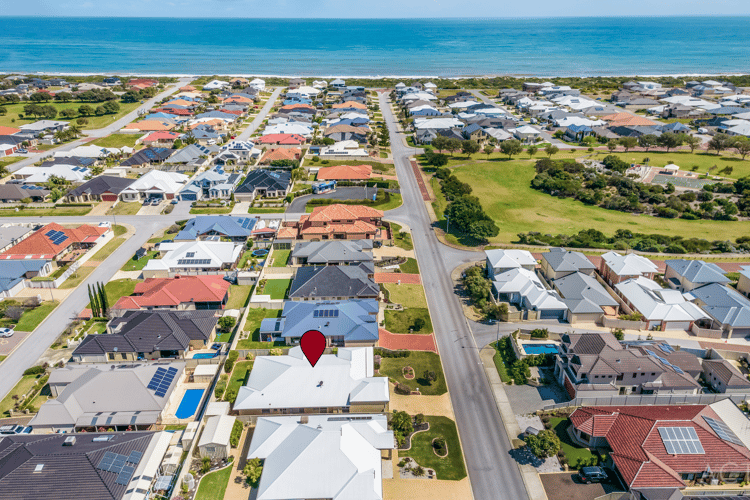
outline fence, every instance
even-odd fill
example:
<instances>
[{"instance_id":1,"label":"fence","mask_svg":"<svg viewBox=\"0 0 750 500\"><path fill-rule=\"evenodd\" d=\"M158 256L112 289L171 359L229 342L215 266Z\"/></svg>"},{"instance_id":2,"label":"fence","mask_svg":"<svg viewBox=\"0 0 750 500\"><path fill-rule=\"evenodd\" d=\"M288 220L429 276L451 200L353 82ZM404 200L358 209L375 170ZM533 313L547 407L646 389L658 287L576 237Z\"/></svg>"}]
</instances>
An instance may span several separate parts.
<instances>
[{"instance_id":1,"label":"fence","mask_svg":"<svg viewBox=\"0 0 750 500\"><path fill-rule=\"evenodd\" d=\"M680 394L658 395L629 395L625 396L591 397L575 398L567 402L544 406L543 410L550 410L570 407L587 406L629 406L652 405L709 404L729 398L735 403L739 403L750 397L750 394Z\"/></svg>"},{"instance_id":2,"label":"fence","mask_svg":"<svg viewBox=\"0 0 750 500\"><path fill-rule=\"evenodd\" d=\"M271 349L235 349L239 353L240 359L246 358L249 353L255 356L269 356ZM289 347L293 346L280 346L272 349L278 349L282 351L282 355L288 355ZM329 347L324 350L323 354L333 354L333 348Z\"/></svg>"},{"instance_id":3,"label":"fence","mask_svg":"<svg viewBox=\"0 0 750 500\"><path fill-rule=\"evenodd\" d=\"M691 327L691 331L698 337L707 338L718 339L722 338L722 331L714 329L706 329L698 327L694 322Z\"/></svg>"},{"instance_id":4,"label":"fence","mask_svg":"<svg viewBox=\"0 0 750 500\"><path fill-rule=\"evenodd\" d=\"M689 488L686 488L682 491L683 497L698 497L702 496L719 497L729 497L727 500L744 496L750 494L750 489L746 490L732 489L734 490L720 490L700 488L693 489Z\"/></svg>"},{"instance_id":5,"label":"fence","mask_svg":"<svg viewBox=\"0 0 750 500\"><path fill-rule=\"evenodd\" d=\"M647 325L645 322L637 321L622 320L604 316L602 321L604 327L613 328L617 328L633 330L643 330L647 329Z\"/></svg>"},{"instance_id":6,"label":"fence","mask_svg":"<svg viewBox=\"0 0 750 500\"><path fill-rule=\"evenodd\" d=\"M605 280L597 273L593 273L596 279L605 289L620 305L623 311L627 314L631 314L634 312L625 302Z\"/></svg>"}]
</instances>

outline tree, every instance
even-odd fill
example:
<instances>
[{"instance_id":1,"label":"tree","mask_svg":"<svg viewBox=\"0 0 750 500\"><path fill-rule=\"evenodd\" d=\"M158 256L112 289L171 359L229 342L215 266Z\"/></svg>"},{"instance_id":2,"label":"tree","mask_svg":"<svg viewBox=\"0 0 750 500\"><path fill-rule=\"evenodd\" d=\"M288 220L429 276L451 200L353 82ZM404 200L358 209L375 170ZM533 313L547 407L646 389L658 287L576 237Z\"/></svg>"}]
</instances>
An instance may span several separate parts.
<instances>
[{"instance_id":1,"label":"tree","mask_svg":"<svg viewBox=\"0 0 750 500\"><path fill-rule=\"evenodd\" d=\"M524 439L530 451L538 458L543 459L556 455L561 450L561 443L560 439L554 431L549 429L540 431L537 435L529 434Z\"/></svg>"},{"instance_id":2,"label":"tree","mask_svg":"<svg viewBox=\"0 0 750 500\"><path fill-rule=\"evenodd\" d=\"M747 155L750 154L750 139L746 137L737 137L733 142L732 146L737 152L737 153L741 155L743 161Z\"/></svg>"},{"instance_id":3,"label":"tree","mask_svg":"<svg viewBox=\"0 0 750 500\"><path fill-rule=\"evenodd\" d=\"M52 99L51 98L50 94L49 94L45 92L36 92L29 97L29 101L37 103L43 102L47 102Z\"/></svg>"},{"instance_id":4,"label":"tree","mask_svg":"<svg viewBox=\"0 0 750 500\"><path fill-rule=\"evenodd\" d=\"M559 148L556 146L552 144L548 144L545 148L544 150L548 157L549 158L559 152Z\"/></svg>"},{"instance_id":5,"label":"tree","mask_svg":"<svg viewBox=\"0 0 750 500\"><path fill-rule=\"evenodd\" d=\"M691 153L693 153L696 147L698 147L701 143L702 142L700 138L692 135L686 135L685 139L685 143L687 144L690 149Z\"/></svg>"},{"instance_id":6,"label":"tree","mask_svg":"<svg viewBox=\"0 0 750 500\"><path fill-rule=\"evenodd\" d=\"M97 116L102 116L106 114L106 110L103 105L99 105L101 106L97 106L94 111Z\"/></svg>"},{"instance_id":7,"label":"tree","mask_svg":"<svg viewBox=\"0 0 750 500\"><path fill-rule=\"evenodd\" d=\"M708 145L708 150L715 150L718 156L722 150L729 148L732 142L731 137L726 134L722 133L718 133L709 140Z\"/></svg>"},{"instance_id":8,"label":"tree","mask_svg":"<svg viewBox=\"0 0 750 500\"><path fill-rule=\"evenodd\" d=\"M403 411L395 411L392 416L391 422L391 428L396 432L400 432L404 437L414 432L414 429L411 416L407 412Z\"/></svg>"},{"instance_id":9,"label":"tree","mask_svg":"<svg viewBox=\"0 0 750 500\"><path fill-rule=\"evenodd\" d=\"M119 112L120 110L120 104L115 101L106 101L103 105L102 107L104 108L106 114L115 114Z\"/></svg>"},{"instance_id":10,"label":"tree","mask_svg":"<svg viewBox=\"0 0 750 500\"><path fill-rule=\"evenodd\" d=\"M622 137L618 140L619 144L623 146L625 150L626 153L630 150L628 149L634 148L638 143L638 139L634 137Z\"/></svg>"},{"instance_id":11,"label":"tree","mask_svg":"<svg viewBox=\"0 0 750 500\"><path fill-rule=\"evenodd\" d=\"M508 140L504 141L500 144L500 149L502 153L508 155L508 159L511 159L513 155L519 154L523 152L523 148L522 144L519 140L513 139Z\"/></svg>"},{"instance_id":12,"label":"tree","mask_svg":"<svg viewBox=\"0 0 750 500\"><path fill-rule=\"evenodd\" d=\"M90 300L90 305L92 312L92 317L102 317L99 313L99 307L96 294L92 291L92 287L89 283L88 287L88 291Z\"/></svg>"},{"instance_id":13,"label":"tree","mask_svg":"<svg viewBox=\"0 0 750 500\"><path fill-rule=\"evenodd\" d=\"M229 332L234 326L236 322L235 318L231 316L223 316L218 320L218 324L222 332Z\"/></svg>"},{"instance_id":14,"label":"tree","mask_svg":"<svg viewBox=\"0 0 750 500\"><path fill-rule=\"evenodd\" d=\"M194 144L198 141L197 140L194 135L192 130L189 130L183 137L183 141L186 145L190 145Z\"/></svg>"},{"instance_id":15,"label":"tree","mask_svg":"<svg viewBox=\"0 0 750 500\"><path fill-rule=\"evenodd\" d=\"M94 115L95 111L93 107L92 106L87 104L82 104L78 109L79 114L83 116L90 116Z\"/></svg>"},{"instance_id":16,"label":"tree","mask_svg":"<svg viewBox=\"0 0 750 500\"><path fill-rule=\"evenodd\" d=\"M462 145L463 141L459 139L455 138L447 138L446 145L446 149L450 151L451 152L451 156L457 151L462 149Z\"/></svg>"},{"instance_id":17,"label":"tree","mask_svg":"<svg viewBox=\"0 0 750 500\"><path fill-rule=\"evenodd\" d=\"M428 370L424 370L422 378L427 382L427 385L431 385L431 383L437 380L437 377L436 372Z\"/></svg>"},{"instance_id":18,"label":"tree","mask_svg":"<svg viewBox=\"0 0 750 500\"><path fill-rule=\"evenodd\" d=\"M444 136L440 135L438 135L432 140L431 144L433 147L439 151L442 151L447 149L447 145L448 138Z\"/></svg>"},{"instance_id":19,"label":"tree","mask_svg":"<svg viewBox=\"0 0 750 500\"><path fill-rule=\"evenodd\" d=\"M531 158L536 155L538 151L538 147L534 145L530 145L526 150L529 155L529 158Z\"/></svg>"},{"instance_id":20,"label":"tree","mask_svg":"<svg viewBox=\"0 0 750 500\"><path fill-rule=\"evenodd\" d=\"M180 149L183 147L183 143L181 139L177 138L174 142L172 147L174 148L172 149Z\"/></svg>"},{"instance_id":21,"label":"tree","mask_svg":"<svg viewBox=\"0 0 750 500\"><path fill-rule=\"evenodd\" d=\"M441 167L447 165L449 158L446 154L440 153L436 153L433 151L427 150L425 153L426 162L430 165L437 167Z\"/></svg>"},{"instance_id":22,"label":"tree","mask_svg":"<svg viewBox=\"0 0 750 500\"><path fill-rule=\"evenodd\" d=\"M71 119L77 116L78 112L74 109L69 109L71 108L67 109L64 109L60 111L60 115L62 118Z\"/></svg>"},{"instance_id":23,"label":"tree","mask_svg":"<svg viewBox=\"0 0 750 500\"><path fill-rule=\"evenodd\" d=\"M495 148L495 146L489 143L484 146L483 151L488 157L494 152Z\"/></svg>"},{"instance_id":24,"label":"tree","mask_svg":"<svg viewBox=\"0 0 750 500\"><path fill-rule=\"evenodd\" d=\"M461 149L463 153L469 155L474 154L480 151L480 145L476 141L472 140L464 140L461 144Z\"/></svg>"},{"instance_id":25,"label":"tree","mask_svg":"<svg viewBox=\"0 0 750 500\"><path fill-rule=\"evenodd\" d=\"M614 139L610 139L607 143L606 146L609 151L612 152L617 149L618 145L618 140Z\"/></svg>"},{"instance_id":26,"label":"tree","mask_svg":"<svg viewBox=\"0 0 750 500\"><path fill-rule=\"evenodd\" d=\"M620 328L616 328L612 333L618 341L620 341L624 340L624 331Z\"/></svg>"},{"instance_id":27,"label":"tree","mask_svg":"<svg viewBox=\"0 0 750 500\"><path fill-rule=\"evenodd\" d=\"M486 241L498 235L499 233L499 228L494 221L487 218L487 219L477 221L470 224L468 234L473 238L480 241Z\"/></svg>"},{"instance_id":28,"label":"tree","mask_svg":"<svg viewBox=\"0 0 750 500\"><path fill-rule=\"evenodd\" d=\"M71 93L67 92L57 92L55 96L55 100L62 102L67 102L71 101L73 97Z\"/></svg>"},{"instance_id":29,"label":"tree","mask_svg":"<svg viewBox=\"0 0 750 500\"><path fill-rule=\"evenodd\" d=\"M31 115L37 117L41 116L43 112L42 113L42 108L40 105L36 104L26 104L23 108L24 114L28 116L29 115Z\"/></svg>"},{"instance_id":30,"label":"tree","mask_svg":"<svg viewBox=\"0 0 750 500\"><path fill-rule=\"evenodd\" d=\"M0 106L0 116L5 116L7 114L7 110L4 106Z\"/></svg>"},{"instance_id":31,"label":"tree","mask_svg":"<svg viewBox=\"0 0 750 500\"><path fill-rule=\"evenodd\" d=\"M658 145L666 148L667 152L671 149L681 146L684 140L683 135L670 132L666 132L657 138L657 143Z\"/></svg>"},{"instance_id":32,"label":"tree","mask_svg":"<svg viewBox=\"0 0 750 500\"><path fill-rule=\"evenodd\" d=\"M425 327L426 323L426 322L423 318L419 317L414 320L414 322L411 328L415 331L420 331Z\"/></svg>"},{"instance_id":33,"label":"tree","mask_svg":"<svg viewBox=\"0 0 750 500\"><path fill-rule=\"evenodd\" d=\"M101 310L102 317L106 317L108 313L109 309L108 299L106 293L105 289L101 282L99 282L98 285L99 302Z\"/></svg>"},{"instance_id":34,"label":"tree","mask_svg":"<svg viewBox=\"0 0 750 500\"><path fill-rule=\"evenodd\" d=\"M257 487L259 483L262 473L263 468L261 459L257 458L254 458L247 461L242 473L246 476L246 481L253 487Z\"/></svg>"},{"instance_id":35,"label":"tree","mask_svg":"<svg viewBox=\"0 0 750 500\"><path fill-rule=\"evenodd\" d=\"M646 134L639 137L638 140L639 145L647 151L652 147L657 144L657 139L656 135L652 134Z\"/></svg>"},{"instance_id":36,"label":"tree","mask_svg":"<svg viewBox=\"0 0 750 500\"><path fill-rule=\"evenodd\" d=\"M140 93L134 90L130 90L123 94L121 99L123 103L133 103L139 101L141 98Z\"/></svg>"},{"instance_id":37,"label":"tree","mask_svg":"<svg viewBox=\"0 0 750 500\"><path fill-rule=\"evenodd\" d=\"M209 472L211 465L211 458L207 456L203 457L201 467L201 472L205 474L205 473Z\"/></svg>"},{"instance_id":38,"label":"tree","mask_svg":"<svg viewBox=\"0 0 750 500\"><path fill-rule=\"evenodd\" d=\"M81 126L85 125L89 123L87 118L83 117L80 117L76 119L76 123Z\"/></svg>"}]
</instances>

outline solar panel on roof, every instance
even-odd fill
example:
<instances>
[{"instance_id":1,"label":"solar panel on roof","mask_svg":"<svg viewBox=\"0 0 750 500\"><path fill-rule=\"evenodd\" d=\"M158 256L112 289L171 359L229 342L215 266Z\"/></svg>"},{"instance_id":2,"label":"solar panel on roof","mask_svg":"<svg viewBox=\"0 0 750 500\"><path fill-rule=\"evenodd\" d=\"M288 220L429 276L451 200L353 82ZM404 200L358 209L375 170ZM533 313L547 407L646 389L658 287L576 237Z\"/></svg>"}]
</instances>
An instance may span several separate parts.
<instances>
[{"instance_id":1,"label":"solar panel on roof","mask_svg":"<svg viewBox=\"0 0 750 500\"><path fill-rule=\"evenodd\" d=\"M139 451L133 450L130 454L127 460L127 462L135 464L139 463L143 455L143 453Z\"/></svg>"},{"instance_id":2,"label":"solar panel on roof","mask_svg":"<svg viewBox=\"0 0 750 500\"><path fill-rule=\"evenodd\" d=\"M703 418L716 433L720 438L726 441L739 445L743 445L743 444L736 435L724 422L708 417L704 416Z\"/></svg>"},{"instance_id":3,"label":"solar panel on roof","mask_svg":"<svg viewBox=\"0 0 750 500\"><path fill-rule=\"evenodd\" d=\"M668 454L704 454L705 452L693 427L659 427L658 431Z\"/></svg>"},{"instance_id":4,"label":"solar panel on roof","mask_svg":"<svg viewBox=\"0 0 750 500\"><path fill-rule=\"evenodd\" d=\"M56 232L53 230L51 230L46 233L45 232L45 236L50 236L54 233Z\"/></svg>"},{"instance_id":5,"label":"solar panel on roof","mask_svg":"<svg viewBox=\"0 0 750 500\"><path fill-rule=\"evenodd\" d=\"M669 344L663 343L664 344L660 344L660 347L668 352L675 352L674 348L672 348Z\"/></svg>"},{"instance_id":6,"label":"solar panel on roof","mask_svg":"<svg viewBox=\"0 0 750 500\"><path fill-rule=\"evenodd\" d=\"M656 352L646 349L647 354L652 355L650 356L659 357L654 353Z\"/></svg>"}]
</instances>

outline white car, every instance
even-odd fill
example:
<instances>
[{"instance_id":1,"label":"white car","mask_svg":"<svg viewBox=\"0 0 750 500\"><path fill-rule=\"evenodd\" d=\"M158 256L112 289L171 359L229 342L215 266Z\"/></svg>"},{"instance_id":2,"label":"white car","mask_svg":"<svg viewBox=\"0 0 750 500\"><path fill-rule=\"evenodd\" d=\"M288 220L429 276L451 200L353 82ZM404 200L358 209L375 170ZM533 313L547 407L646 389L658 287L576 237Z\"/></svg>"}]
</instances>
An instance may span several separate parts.
<instances>
[{"instance_id":1,"label":"white car","mask_svg":"<svg viewBox=\"0 0 750 500\"><path fill-rule=\"evenodd\" d=\"M0 328L0 337L12 337L14 333L14 330L10 328Z\"/></svg>"}]
</instances>

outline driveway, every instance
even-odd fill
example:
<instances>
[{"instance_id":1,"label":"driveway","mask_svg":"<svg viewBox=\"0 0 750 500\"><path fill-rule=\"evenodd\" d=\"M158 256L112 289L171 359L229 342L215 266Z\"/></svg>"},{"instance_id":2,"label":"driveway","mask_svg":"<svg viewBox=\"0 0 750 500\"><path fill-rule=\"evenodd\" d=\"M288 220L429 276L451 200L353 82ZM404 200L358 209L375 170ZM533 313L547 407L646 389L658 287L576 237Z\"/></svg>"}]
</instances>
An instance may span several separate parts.
<instances>
[{"instance_id":1,"label":"driveway","mask_svg":"<svg viewBox=\"0 0 750 500\"><path fill-rule=\"evenodd\" d=\"M312 199L325 199L348 200L355 200L370 199L377 194L378 187L341 187L332 192L320 194L313 194L297 197L292 202L288 207L286 211L290 213L305 213L307 202Z\"/></svg>"},{"instance_id":2,"label":"driveway","mask_svg":"<svg viewBox=\"0 0 750 500\"><path fill-rule=\"evenodd\" d=\"M537 387L529 385L506 385L505 390L510 404L513 410L516 415L527 415L543 408L543 406L564 402L570 399L560 385L554 383Z\"/></svg>"},{"instance_id":3,"label":"driveway","mask_svg":"<svg viewBox=\"0 0 750 500\"><path fill-rule=\"evenodd\" d=\"M592 500L609 493L621 491L617 482L612 482L588 484L577 483L576 472L564 472L566 473L540 474L540 478L544 486L548 500L568 500L572 499L581 500Z\"/></svg>"},{"instance_id":4,"label":"driveway","mask_svg":"<svg viewBox=\"0 0 750 500\"><path fill-rule=\"evenodd\" d=\"M136 215L141 216L147 215L149 216L160 215L162 211L169 202L170 201L163 200L157 205L143 205L140 209Z\"/></svg>"},{"instance_id":5,"label":"driveway","mask_svg":"<svg viewBox=\"0 0 750 500\"><path fill-rule=\"evenodd\" d=\"M178 201L178 202L172 211L171 215L188 216L190 211L192 202L188 201Z\"/></svg>"}]
</instances>

